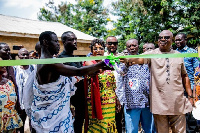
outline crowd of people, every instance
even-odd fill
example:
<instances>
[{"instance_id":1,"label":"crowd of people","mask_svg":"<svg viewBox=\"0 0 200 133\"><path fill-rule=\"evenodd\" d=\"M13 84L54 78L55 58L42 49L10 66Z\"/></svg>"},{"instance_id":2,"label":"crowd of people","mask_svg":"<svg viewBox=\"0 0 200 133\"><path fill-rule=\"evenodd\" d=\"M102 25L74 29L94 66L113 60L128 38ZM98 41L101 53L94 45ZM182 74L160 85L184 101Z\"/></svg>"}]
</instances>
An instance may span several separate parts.
<instances>
[{"instance_id":1,"label":"crowd of people","mask_svg":"<svg viewBox=\"0 0 200 133\"><path fill-rule=\"evenodd\" d=\"M194 118L192 114L193 108L197 108L195 105L200 102L200 64L198 58L194 57L176 58L169 58L122 58L118 64L119 72L112 67L107 65L104 60L95 60L80 62L68 62L64 63L15 66L0 67L0 132L5 133L24 133L24 128L25 120L29 120L30 131L33 133L81 133L85 132L92 133L137 133L141 129L146 133L195 133L200 131L200 118ZM35 51L29 51L25 48L21 48L18 52L18 57L20 60L27 59L37 59L56 58L77 57L73 54L77 47L77 37L73 32L69 31L63 33L61 37L64 49L59 55L60 45L56 33L49 31L45 31L40 34L39 39L35 47ZM197 51L187 46L187 36L183 33L178 33L175 37L176 50L172 50L173 34L168 30L164 30L159 34L158 41L158 48L152 43L145 43L143 46L143 55L154 54L193 53L197 53ZM116 36L109 36L105 42L100 39L94 39L91 43L90 47L91 51L87 56L106 56L112 53L116 56L121 55L139 55L139 43L137 39L129 39L126 43L126 49L121 53L117 52L118 42ZM10 48L8 44L2 42L0 45L0 60L11 60Z\"/></svg>"}]
</instances>

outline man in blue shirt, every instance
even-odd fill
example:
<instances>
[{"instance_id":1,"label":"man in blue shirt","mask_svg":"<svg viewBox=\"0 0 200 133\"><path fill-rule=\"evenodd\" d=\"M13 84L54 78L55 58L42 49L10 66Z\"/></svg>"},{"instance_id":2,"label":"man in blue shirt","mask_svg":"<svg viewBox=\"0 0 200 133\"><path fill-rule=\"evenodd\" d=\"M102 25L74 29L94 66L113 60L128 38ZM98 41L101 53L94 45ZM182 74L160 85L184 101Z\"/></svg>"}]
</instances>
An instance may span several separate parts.
<instances>
[{"instance_id":1,"label":"man in blue shirt","mask_svg":"<svg viewBox=\"0 0 200 133\"><path fill-rule=\"evenodd\" d=\"M192 91L194 87L194 75L195 69L199 64L199 62L197 58L195 57L185 57L184 60L184 64L186 68L188 76L190 80L191 87ZM177 51L179 51L181 53L197 53L196 49L190 48L186 45L187 41L187 39L186 34L182 33L178 33L175 37L175 42L177 47ZM187 113L186 116L186 131L187 133L191 133L195 132L196 126L197 126L196 121L193 117L191 113ZM186 97L187 96L186 94L188 93L185 93Z\"/></svg>"},{"instance_id":2,"label":"man in blue shirt","mask_svg":"<svg viewBox=\"0 0 200 133\"><path fill-rule=\"evenodd\" d=\"M140 120L142 125L142 126L145 132L146 133L152 133L153 127L153 116L151 112L150 113L149 102L149 95L150 77L150 73L147 64L141 65L136 64L129 67L127 72L125 76L121 78L117 78L120 79L122 84L122 86L117 86L117 88L116 93L120 101L120 103L124 105L125 122L126 132L129 133L137 133L138 131L138 125ZM138 53L138 41L135 39L131 39L126 42L126 46L129 53L129 55L137 55Z\"/></svg>"},{"instance_id":3,"label":"man in blue shirt","mask_svg":"<svg viewBox=\"0 0 200 133\"><path fill-rule=\"evenodd\" d=\"M188 75L190 80L191 88L193 91L194 83L194 75L195 69L199 64L199 62L197 58L195 57L185 57L184 60L184 62L187 72ZM175 37L175 42L177 47L177 51L179 51L181 53L197 53L197 51L195 49L191 48L190 48L186 45L187 41L187 38L185 34L183 33L178 33Z\"/></svg>"}]
</instances>

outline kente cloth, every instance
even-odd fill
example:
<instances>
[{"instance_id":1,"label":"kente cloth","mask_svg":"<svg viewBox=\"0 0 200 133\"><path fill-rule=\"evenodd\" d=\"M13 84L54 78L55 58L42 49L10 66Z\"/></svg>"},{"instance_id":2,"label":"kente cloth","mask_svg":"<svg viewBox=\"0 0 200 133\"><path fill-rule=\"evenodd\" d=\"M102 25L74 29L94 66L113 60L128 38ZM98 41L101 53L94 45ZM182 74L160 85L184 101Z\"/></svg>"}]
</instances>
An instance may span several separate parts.
<instances>
[{"instance_id":1,"label":"kente cloth","mask_svg":"<svg viewBox=\"0 0 200 133\"><path fill-rule=\"evenodd\" d=\"M18 98L20 105L21 109L24 109L24 106L23 95L24 94L23 91L25 89L27 88L24 88L25 85L29 76L31 76L32 71L34 70L34 66L33 65L29 65L28 69L22 69L21 66L16 66L12 67L14 68L15 77L18 88L18 96L19 100Z\"/></svg>"},{"instance_id":2,"label":"kente cloth","mask_svg":"<svg viewBox=\"0 0 200 133\"><path fill-rule=\"evenodd\" d=\"M103 118L102 120L99 120L95 118L96 119L93 119L91 113L92 115L92 108L91 103L88 102L89 119L88 133L117 133L117 131L115 119L115 103L107 104L101 105Z\"/></svg>"},{"instance_id":3,"label":"kente cloth","mask_svg":"<svg viewBox=\"0 0 200 133\"><path fill-rule=\"evenodd\" d=\"M87 99L88 109L89 121L88 132L92 132L99 133L97 132L104 133L115 133L117 132L115 118L115 105L116 107L115 100L116 97L115 92L116 86L114 74L112 71L108 70L107 70L100 74L98 74L99 85L100 97L102 113L103 119L100 120L92 117L92 110L91 85L92 84L89 75L88 78L88 95Z\"/></svg>"},{"instance_id":4,"label":"kente cloth","mask_svg":"<svg viewBox=\"0 0 200 133\"><path fill-rule=\"evenodd\" d=\"M7 131L14 131L14 129L19 128L23 125L23 123L16 110L15 107L16 102L17 98L15 91L15 88L13 82L11 80L7 80L9 81L5 84L4 85L0 85L0 132Z\"/></svg>"}]
</instances>

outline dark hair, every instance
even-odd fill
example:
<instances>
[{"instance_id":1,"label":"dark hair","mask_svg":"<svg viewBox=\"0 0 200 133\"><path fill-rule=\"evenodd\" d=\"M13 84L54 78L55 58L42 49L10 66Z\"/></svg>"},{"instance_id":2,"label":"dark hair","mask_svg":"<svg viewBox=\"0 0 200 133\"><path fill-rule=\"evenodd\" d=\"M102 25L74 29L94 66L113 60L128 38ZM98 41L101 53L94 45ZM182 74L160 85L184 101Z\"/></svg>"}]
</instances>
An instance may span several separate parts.
<instances>
[{"instance_id":1,"label":"dark hair","mask_svg":"<svg viewBox=\"0 0 200 133\"><path fill-rule=\"evenodd\" d=\"M65 42L68 36L68 35L72 34L76 35L71 31L66 31L68 32L64 32L61 37L62 42Z\"/></svg>"},{"instance_id":2,"label":"dark hair","mask_svg":"<svg viewBox=\"0 0 200 133\"><path fill-rule=\"evenodd\" d=\"M93 50L93 45L94 47L96 43L99 44L105 48L105 44L103 40L99 39L95 39L93 40L92 40L90 45L89 48L91 48L91 53Z\"/></svg>"},{"instance_id":3,"label":"dark hair","mask_svg":"<svg viewBox=\"0 0 200 133\"><path fill-rule=\"evenodd\" d=\"M51 36L52 34L56 35L54 32L50 31L44 31L46 32L42 32L39 37L40 44L42 47L43 43L43 40L49 40L47 41L51 40Z\"/></svg>"},{"instance_id":4,"label":"dark hair","mask_svg":"<svg viewBox=\"0 0 200 133\"><path fill-rule=\"evenodd\" d=\"M42 50L41 49L40 42L38 41L35 46L35 50L38 52Z\"/></svg>"},{"instance_id":5,"label":"dark hair","mask_svg":"<svg viewBox=\"0 0 200 133\"><path fill-rule=\"evenodd\" d=\"M185 33L179 33L176 35L182 35L182 36L186 41L187 39L187 37Z\"/></svg>"},{"instance_id":6,"label":"dark hair","mask_svg":"<svg viewBox=\"0 0 200 133\"><path fill-rule=\"evenodd\" d=\"M0 50L2 47L2 45L9 45L7 43L1 42L0 43Z\"/></svg>"}]
</instances>

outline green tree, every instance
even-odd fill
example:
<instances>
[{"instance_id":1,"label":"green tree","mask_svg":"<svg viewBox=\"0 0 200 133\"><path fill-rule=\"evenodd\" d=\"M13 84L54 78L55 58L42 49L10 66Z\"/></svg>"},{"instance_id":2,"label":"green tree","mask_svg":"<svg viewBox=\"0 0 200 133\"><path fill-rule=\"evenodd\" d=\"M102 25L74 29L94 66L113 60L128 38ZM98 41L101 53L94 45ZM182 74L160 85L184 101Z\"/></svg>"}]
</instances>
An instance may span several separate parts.
<instances>
[{"instance_id":1,"label":"green tree","mask_svg":"<svg viewBox=\"0 0 200 133\"><path fill-rule=\"evenodd\" d=\"M114 24L115 30L109 33L120 37L119 42L120 42L119 47L120 51L124 49L126 40L131 39L129 38L134 38L138 39L141 45L146 42L150 42L157 43L157 39L158 33L163 30L167 29L171 30L175 35L178 32L184 32L187 34L191 35L196 42L199 43L199 21L200 23L199 13L200 5L198 1L192 0L194 1L188 0L158 0L154 1L144 0L119 0L116 2L112 3L113 11L113 15L117 15L119 18ZM195 41L191 41L194 45Z\"/></svg>"},{"instance_id":2,"label":"green tree","mask_svg":"<svg viewBox=\"0 0 200 133\"><path fill-rule=\"evenodd\" d=\"M187 34L189 38L188 39L188 45L192 47L196 47L198 43L199 45L200 43L200 4L198 0L186 0L182 1L179 1L179 5L185 5L183 6L179 6L178 9L177 17L179 17L179 26L181 27L180 32L183 32Z\"/></svg>"},{"instance_id":3,"label":"green tree","mask_svg":"<svg viewBox=\"0 0 200 133\"><path fill-rule=\"evenodd\" d=\"M106 37L110 35L119 36L119 51L122 51L125 47L125 43L128 39L132 38L136 38L142 46L146 42L153 42L155 45L157 42L157 38L158 34L163 30L167 29L172 31L175 35L179 32L183 32L187 34L189 38L188 42L189 46L195 46L200 43L200 16L200 4L198 0L152 0L154 1L146 0L118 0L112 3L112 10L109 12L118 17L117 22L108 17L108 10L103 5L103 1L99 0L76 0L77 4L69 4L62 2L57 8L54 4L54 0L50 0L43 9L42 7L37 17L41 20L52 21L57 21L62 23L68 26L99 38ZM109 21L113 22L114 28L110 30L106 30L106 26Z\"/></svg>"},{"instance_id":4,"label":"green tree","mask_svg":"<svg viewBox=\"0 0 200 133\"><path fill-rule=\"evenodd\" d=\"M78 2L76 6L76 10L77 16L76 21L77 19L79 23L78 24L75 28L84 32L88 34L92 35L96 37L102 37L106 35L107 34L107 30L106 27L108 20L109 22L108 15L108 11L103 5L103 1L101 0L78 0Z\"/></svg>"},{"instance_id":5,"label":"green tree","mask_svg":"<svg viewBox=\"0 0 200 133\"><path fill-rule=\"evenodd\" d=\"M74 24L74 15L72 13L74 9L74 5L72 4L68 4L63 2L59 5L58 6L58 7L54 5L54 1L53 0L49 0L49 2L45 4L46 6L47 7L40 8L40 12L38 14L38 19L40 20L56 22L60 22L70 27L72 27Z\"/></svg>"},{"instance_id":6,"label":"green tree","mask_svg":"<svg viewBox=\"0 0 200 133\"><path fill-rule=\"evenodd\" d=\"M40 8L40 12L38 14L38 19L40 20L51 21L55 21L60 22L68 26L83 32L87 34L89 34L95 37L102 37L106 35L107 33L106 25L109 20L108 15L108 11L103 5L103 1L101 0L76 0L76 4L67 4L66 2L62 2L58 7L54 5L54 1L53 0L49 0L49 1L46 5L46 7Z\"/></svg>"}]
</instances>

